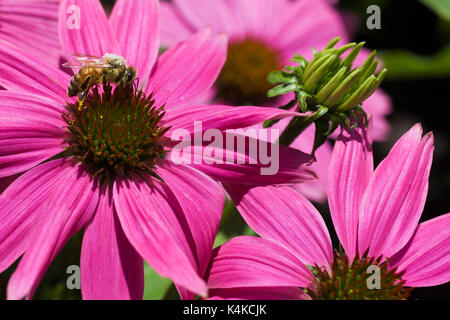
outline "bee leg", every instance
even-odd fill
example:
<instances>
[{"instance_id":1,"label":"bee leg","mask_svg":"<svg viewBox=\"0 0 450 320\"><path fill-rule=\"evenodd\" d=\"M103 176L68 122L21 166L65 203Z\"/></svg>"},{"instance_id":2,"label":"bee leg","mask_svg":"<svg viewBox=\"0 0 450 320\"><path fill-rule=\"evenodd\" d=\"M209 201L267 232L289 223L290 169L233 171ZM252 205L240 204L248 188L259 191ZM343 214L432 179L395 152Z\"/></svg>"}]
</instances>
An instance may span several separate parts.
<instances>
[{"instance_id":1,"label":"bee leg","mask_svg":"<svg viewBox=\"0 0 450 320\"><path fill-rule=\"evenodd\" d=\"M88 92L89 91L92 78L92 76L88 76L85 80L81 85L80 88L84 91L79 92L78 95L78 109L80 112L83 108L83 102L85 99Z\"/></svg>"},{"instance_id":2,"label":"bee leg","mask_svg":"<svg viewBox=\"0 0 450 320\"><path fill-rule=\"evenodd\" d=\"M133 84L135 87L136 92L139 88L140 80L140 79L141 78L136 78L136 80Z\"/></svg>"},{"instance_id":3,"label":"bee leg","mask_svg":"<svg viewBox=\"0 0 450 320\"><path fill-rule=\"evenodd\" d=\"M87 93L87 91L83 91L78 94L78 111L82 111L84 109L83 107L83 103Z\"/></svg>"}]
</instances>

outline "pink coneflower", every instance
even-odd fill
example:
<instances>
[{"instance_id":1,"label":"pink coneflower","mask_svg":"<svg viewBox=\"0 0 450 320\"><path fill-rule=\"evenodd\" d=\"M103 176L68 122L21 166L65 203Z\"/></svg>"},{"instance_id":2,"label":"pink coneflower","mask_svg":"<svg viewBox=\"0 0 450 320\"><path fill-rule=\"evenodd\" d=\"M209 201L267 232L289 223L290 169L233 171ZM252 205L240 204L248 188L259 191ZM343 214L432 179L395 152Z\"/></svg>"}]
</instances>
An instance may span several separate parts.
<instances>
[{"instance_id":1,"label":"pink coneflower","mask_svg":"<svg viewBox=\"0 0 450 320\"><path fill-rule=\"evenodd\" d=\"M288 95L278 99L267 99L266 94L271 87L266 78L269 72L279 70L289 64L295 53L299 53L309 60L312 56L312 47L320 51L333 37L340 36L343 43L349 42L340 14L325 1L319 0L303 0L299 1L283 0L175 0L170 3L162 2L161 41L164 46L172 46L202 27L209 26L217 33L222 32L229 34L229 43L227 61L212 90L204 98L213 97L228 104L241 105L245 104L256 105L279 106L288 103L292 97ZM318 180L293 186L311 200L322 201L326 200L327 170L331 149L330 143L325 143L316 154L317 162L310 167L318 174ZM364 109L374 118L373 135L375 140L384 140L389 132L389 124L384 117L392 111L389 97L379 89L364 102ZM310 154L312 148L313 128L309 128L291 146ZM355 62L357 66L366 60L368 53L364 49ZM289 120L275 124L274 128L284 129Z\"/></svg>"},{"instance_id":2,"label":"pink coneflower","mask_svg":"<svg viewBox=\"0 0 450 320\"><path fill-rule=\"evenodd\" d=\"M193 120L203 121L203 130L210 128L221 130L251 125L268 118L289 116L293 113L257 107L200 106L190 103L207 91L214 82L224 62L226 53L226 39L223 35L213 36L205 29L157 58L159 43L159 6L157 0L117 1L109 21L98 0L69 0L61 2L59 28L62 46L67 54L78 53L102 56L106 53L120 54L138 70L138 75L145 88L106 85L93 88L81 107L66 95L71 76L4 42L0 42L0 85L7 89L0 92L0 177L25 172L6 189L0 197L0 272L22 257L8 284L8 299L30 298L51 261L74 233L85 227L81 256L82 294L84 299L138 299L142 297L143 283L143 258L164 277L169 277L183 290L205 296L207 288L202 277L209 260L224 201L223 191L211 178L194 168L172 162L170 132L181 127L193 133ZM303 166L310 158L296 149L280 149L280 175L259 177L260 165L231 164L216 165L197 164L197 168L206 171L221 181L235 181L249 183L256 179L259 184L279 182L279 179L298 181L313 178L311 171ZM67 9L69 5L80 6L80 28L66 28Z\"/></svg>"},{"instance_id":3,"label":"pink coneflower","mask_svg":"<svg viewBox=\"0 0 450 320\"><path fill-rule=\"evenodd\" d=\"M54 66L58 66L60 62L61 49L58 36L58 14L59 0L0 0L0 39L4 40L16 45L42 61L48 61Z\"/></svg>"},{"instance_id":4,"label":"pink coneflower","mask_svg":"<svg viewBox=\"0 0 450 320\"><path fill-rule=\"evenodd\" d=\"M343 249L334 252L328 230L320 214L310 202L290 188L259 187L238 192L233 188L234 198L240 197L237 207L249 225L264 238L250 237L241 237L233 239L217 249L207 279L211 297L219 298L296 299L400 299L408 297L412 288L438 285L450 281L450 213L419 224L426 197L433 150L433 136L430 132L423 137L421 125L416 125L402 136L379 166L374 171L368 136L363 132L346 133L338 138L331 158L329 170L329 191L328 195L333 223ZM367 278L377 269L379 273L378 284Z\"/></svg>"}]
</instances>

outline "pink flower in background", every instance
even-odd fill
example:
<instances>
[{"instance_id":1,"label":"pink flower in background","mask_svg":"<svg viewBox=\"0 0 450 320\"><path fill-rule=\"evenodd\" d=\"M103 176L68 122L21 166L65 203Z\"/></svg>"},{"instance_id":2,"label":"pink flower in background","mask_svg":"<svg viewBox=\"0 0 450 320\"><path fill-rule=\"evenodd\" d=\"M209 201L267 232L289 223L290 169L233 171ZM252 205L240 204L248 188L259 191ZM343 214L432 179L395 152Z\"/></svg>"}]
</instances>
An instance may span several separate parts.
<instances>
[{"instance_id":1,"label":"pink flower in background","mask_svg":"<svg viewBox=\"0 0 450 320\"><path fill-rule=\"evenodd\" d=\"M406 298L411 287L435 286L450 281L450 213L419 223L426 198L433 151L433 135L429 133L422 137L421 125L416 125L399 139L386 158L373 171L373 161L368 137L360 130L340 136L333 151L329 169L329 203L333 224L341 244L345 252L334 252L329 233L320 214L310 202L289 187L259 187L237 191L233 188L234 198L240 198L237 207L249 225L263 238L249 237L234 238L216 250L208 274L207 281L211 298L240 299L285 299L334 298L372 298ZM368 288L367 279L370 265L380 266L380 289ZM351 262L357 257L351 269L347 262ZM308 297L301 288L307 288Z\"/></svg>"},{"instance_id":2,"label":"pink flower in background","mask_svg":"<svg viewBox=\"0 0 450 320\"><path fill-rule=\"evenodd\" d=\"M51 64L54 66L59 66L60 62L61 49L58 36L58 14L59 0L0 0L0 39L12 43L25 50L37 59Z\"/></svg>"},{"instance_id":3,"label":"pink flower in background","mask_svg":"<svg viewBox=\"0 0 450 320\"><path fill-rule=\"evenodd\" d=\"M67 55L74 53L102 56L107 52L121 55L136 68L145 94L120 88L106 90L103 95L96 90L85 100L86 109L78 108L74 100L67 97L67 88L71 79L69 75L8 43L0 40L0 85L7 90L0 91L0 177L24 173L0 195L0 272L22 257L8 284L8 299L30 298L51 262L71 236L85 226L81 255L82 293L84 299L142 299L144 259L162 276L171 278L185 296L193 294L205 295L207 288L202 278L209 261L224 202L223 192L216 182L197 169L203 170L220 181L267 184L313 179L313 174L305 165L311 158L296 149L280 148L279 175L260 177L260 165L227 164L219 165L197 164L195 168L170 161L170 133L181 128L193 133L193 121L203 121L203 130L210 128L221 130L250 126L270 118L292 117L292 112L268 108L201 105L192 103L210 89L221 69L226 56L226 39L224 35L212 36L208 30L203 30L158 57L159 39L159 5L157 0L117 1L109 20L98 0L61 0L59 28L62 47ZM80 7L80 28L66 28L67 9L71 4Z\"/></svg>"},{"instance_id":4,"label":"pink flower in background","mask_svg":"<svg viewBox=\"0 0 450 320\"><path fill-rule=\"evenodd\" d=\"M275 100L262 99L271 87L266 78L270 71L281 70L284 66L289 64L295 53L299 53L308 59L312 58L312 48L320 50L334 37L341 36L342 43L348 42L348 37L340 14L325 1L319 0L302 0L298 1L282 0L175 0L170 3L162 2L161 43L169 48L199 29L209 25L217 33L225 33L229 35L229 45L227 61L216 83L215 88L203 97L205 101L214 97L221 101L225 101L229 104L239 104L279 106L287 103L291 98L290 94ZM327 170L331 149L330 143L326 143L316 154L317 160L311 167L318 175L318 180L293 187L312 200L321 201L326 200ZM391 112L391 104L388 96L379 88L364 104L364 109L373 116L373 135L375 140L384 140L389 132L389 125L385 116ZM311 127L292 143L292 147L310 153L312 149L312 139L315 130ZM368 53L363 50L355 63L363 63ZM283 129L289 120L285 120L273 127Z\"/></svg>"}]
</instances>

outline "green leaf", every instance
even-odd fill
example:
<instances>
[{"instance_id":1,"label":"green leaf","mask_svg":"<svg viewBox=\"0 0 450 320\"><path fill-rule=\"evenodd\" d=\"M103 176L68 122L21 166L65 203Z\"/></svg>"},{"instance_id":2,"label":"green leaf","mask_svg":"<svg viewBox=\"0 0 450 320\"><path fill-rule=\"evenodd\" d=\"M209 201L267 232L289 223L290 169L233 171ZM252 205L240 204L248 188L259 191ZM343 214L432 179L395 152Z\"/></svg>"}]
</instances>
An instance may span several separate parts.
<instances>
[{"instance_id":1,"label":"green leaf","mask_svg":"<svg viewBox=\"0 0 450 320\"><path fill-rule=\"evenodd\" d=\"M295 83L287 83L289 84L285 84L279 85L273 88L268 91L267 96L270 98L285 94L296 90L298 87L299 86Z\"/></svg>"},{"instance_id":2,"label":"green leaf","mask_svg":"<svg viewBox=\"0 0 450 320\"><path fill-rule=\"evenodd\" d=\"M297 62L298 63L300 68L304 68L308 65L308 61L301 55L300 54L296 54L294 58L292 60L293 62Z\"/></svg>"},{"instance_id":3,"label":"green leaf","mask_svg":"<svg viewBox=\"0 0 450 320\"><path fill-rule=\"evenodd\" d=\"M223 232L221 231L219 231L216 236L214 244L214 248L215 248L221 245L230 239L230 237Z\"/></svg>"},{"instance_id":4,"label":"green leaf","mask_svg":"<svg viewBox=\"0 0 450 320\"><path fill-rule=\"evenodd\" d=\"M421 2L432 10L439 16L444 19L450 21L450 0L420 0L420 2Z\"/></svg>"},{"instance_id":5,"label":"green leaf","mask_svg":"<svg viewBox=\"0 0 450 320\"><path fill-rule=\"evenodd\" d=\"M273 84L286 83L292 82L295 81L295 76L294 74L290 74L284 71L273 71L275 72L270 72L267 77L267 81Z\"/></svg>"},{"instance_id":6,"label":"green leaf","mask_svg":"<svg viewBox=\"0 0 450 320\"><path fill-rule=\"evenodd\" d=\"M170 279L161 277L145 262L144 265L144 275L145 283L143 299L146 300L160 300L164 298L167 292L173 283Z\"/></svg>"},{"instance_id":7,"label":"green leaf","mask_svg":"<svg viewBox=\"0 0 450 320\"><path fill-rule=\"evenodd\" d=\"M436 54L431 56L421 56L405 50L401 50L385 51L380 54L384 63L384 65L389 71L387 74L386 79L390 80L395 79L408 79L433 78L448 77L450 74L450 45L449 45Z\"/></svg>"}]
</instances>

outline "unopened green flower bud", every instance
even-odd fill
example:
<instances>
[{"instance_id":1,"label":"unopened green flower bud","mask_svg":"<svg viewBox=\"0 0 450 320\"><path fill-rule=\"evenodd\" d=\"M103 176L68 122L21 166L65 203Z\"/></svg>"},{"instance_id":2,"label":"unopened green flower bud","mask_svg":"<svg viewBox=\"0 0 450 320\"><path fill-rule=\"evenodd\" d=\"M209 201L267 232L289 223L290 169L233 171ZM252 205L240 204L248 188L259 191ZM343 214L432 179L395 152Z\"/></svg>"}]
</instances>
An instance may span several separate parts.
<instances>
[{"instance_id":1,"label":"unopened green flower bud","mask_svg":"<svg viewBox=\"0 0 450 320\"><path fill-rule=\"evenodd\" d=\"M327 135L332 133L339 125L344 126L353 125L349 119L356 119L355 113L361 113L366 116L362 106L363 102L377 89L384 78L387 70L385 68L376 76L377 64L375 50L371 53L365 62L359 67L351 68L354 62L365 43L350 43L338 48L334 47L341 39L338 37L331 40L323 50L315 52L313 58L309 62L298 54L293 60L299 66L288 66L285 70L271 73L268 78L270 83L279 84L268 92L268 96L273 97L291 92L294 92L300 111L304 112L311 111L316 113L301 121L297 120L292 122L286 131L290 131L281 135L280 142L289 145L303 129L314 121L318 127L317 121L321 121L322 132L316 132L316 138L323 142L323 137L317 137L318 134ZM344 59L343 54L351 50Z\"/></svg>"}]
</instances>

